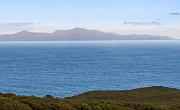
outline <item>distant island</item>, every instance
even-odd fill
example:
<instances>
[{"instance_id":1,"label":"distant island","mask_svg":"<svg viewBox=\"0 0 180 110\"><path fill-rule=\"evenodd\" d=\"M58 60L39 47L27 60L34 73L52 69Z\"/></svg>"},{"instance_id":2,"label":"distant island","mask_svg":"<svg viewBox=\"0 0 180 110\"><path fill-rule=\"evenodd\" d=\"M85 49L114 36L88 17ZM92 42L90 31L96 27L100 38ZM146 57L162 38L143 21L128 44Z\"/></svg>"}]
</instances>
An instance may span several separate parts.
<instances>
[{"instance_id":1,"label":"distant island","mask_svg":"<svg viewBox=\"0 0 180 110\"><path fill-rule=\"evenodd\" d=\"M58 30L52 33L38 33L26 31L22 31L14 34L8 34L0 35L0 41L93 41L110 40L173 40L175 39L167 36L145 35L120 35L112 33L106 33L101 31L95 30L90 30L82 28L73 28L75 29L65 30Z\"/></svg>"},{"instance_id":2,"label":"distant island","mask_svg":"<svg viewBox=\"0 0 180 110\"><path fill-rule=\"evenodd\" d=\"M143 88L142 88L130 90L110 91L93 91L84 93L76 96L65 98L61 98L55 97L48 95L44 97L26 96L17 96L13 94L4 94L0 93L0 106L1 110L180 110L180 90L176 89L158 86Z\"/></svg>"}]
</instances>

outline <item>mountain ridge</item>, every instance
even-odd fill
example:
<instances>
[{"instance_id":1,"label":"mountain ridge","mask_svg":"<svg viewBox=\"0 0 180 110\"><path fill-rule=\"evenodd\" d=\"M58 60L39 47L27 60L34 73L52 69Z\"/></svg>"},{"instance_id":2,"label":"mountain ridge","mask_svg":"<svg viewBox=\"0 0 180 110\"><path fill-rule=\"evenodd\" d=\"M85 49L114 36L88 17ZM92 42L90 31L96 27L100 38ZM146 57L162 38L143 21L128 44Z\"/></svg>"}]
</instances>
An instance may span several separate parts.
<instances>
[{"instance_id":1,"label":"mountain ridge","mask_svg":"<svg viewBox=\"0 0 180 110\"><path fill-rule=\"evenodd\" d=\"M107 33L102 31L96 30L91 30L83 28L72 28L74 29L64 30L57 30L51 33L36 32L24 31L19 32L14 34L8 34L0 35L0 41L87 41L112 40L174 40L176 39L167 36L149 35L139 35L135 34L127 35L120 35L110 32L112 33Z\"/></svg>"}]
</instances>

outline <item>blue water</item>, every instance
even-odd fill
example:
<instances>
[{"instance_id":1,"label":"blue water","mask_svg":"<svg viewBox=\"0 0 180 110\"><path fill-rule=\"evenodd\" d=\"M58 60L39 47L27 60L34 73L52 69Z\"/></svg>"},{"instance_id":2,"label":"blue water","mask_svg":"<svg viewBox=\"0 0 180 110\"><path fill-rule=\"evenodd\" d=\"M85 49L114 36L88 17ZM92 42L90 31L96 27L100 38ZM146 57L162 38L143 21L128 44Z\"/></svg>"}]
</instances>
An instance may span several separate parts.
<instances>
[{"instance_id":1,"label":"blue water","mask_svg":"<svg viewBox=\"0 0 180 110\"><path fill-rule=\"evenodd\" d=\"M149 86L164 86L178 88L180 89L180 41L108 41L103 41L99 42L0 42L0 92L7 93L15 93L19 95L33 95L38 96L51 95L61 97L65 97L75 95L84 92L92 90L109 90L130 89Z\"/></svg>"}]
</instances>

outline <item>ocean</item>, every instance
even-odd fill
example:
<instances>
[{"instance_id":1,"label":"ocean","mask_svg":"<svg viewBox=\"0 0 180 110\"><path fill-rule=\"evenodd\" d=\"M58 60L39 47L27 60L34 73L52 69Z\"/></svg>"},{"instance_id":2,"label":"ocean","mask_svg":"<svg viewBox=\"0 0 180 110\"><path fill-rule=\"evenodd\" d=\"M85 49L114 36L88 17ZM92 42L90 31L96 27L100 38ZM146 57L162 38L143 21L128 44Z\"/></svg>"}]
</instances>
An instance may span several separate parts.
<instances>
[{"instance_id":1,"label":"ocean","mask_svg":"<svg viewBox=\"0 0 180 110\"><path fill-rule=\"evenodd\" d=\"M0 93L14 93L19 95L38 96L52 95L58 97L67 97L94 90L121 90L152 86L160 86L171 87L180 89L180 41L168 41L76 41L46 42L0 42Z\"/></svg>"}]
</instances>

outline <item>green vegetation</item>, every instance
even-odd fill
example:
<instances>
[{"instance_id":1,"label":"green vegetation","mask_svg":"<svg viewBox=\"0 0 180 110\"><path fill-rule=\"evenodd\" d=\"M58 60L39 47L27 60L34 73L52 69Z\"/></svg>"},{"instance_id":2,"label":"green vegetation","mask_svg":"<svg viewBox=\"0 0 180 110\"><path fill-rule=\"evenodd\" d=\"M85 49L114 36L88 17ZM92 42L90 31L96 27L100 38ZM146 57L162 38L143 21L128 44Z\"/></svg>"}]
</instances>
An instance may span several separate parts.
<instances>
[{"instance_id":1,"label":"green vegetation","mask_svg":"<svg viewBox=\"0 0 180 110\"><path fill-rule=\"evenodd\" d=\"M49 95L42 98L33 96L17 96L13 94L0 94L0 110L180 110L180 90L176 89L161 87L150 87L146 88L143 88L131 90L117 91L93 91L85 93L76 96L60 99L62 98L57 98L50 96Z\"/></svg>"}]
</instances>

